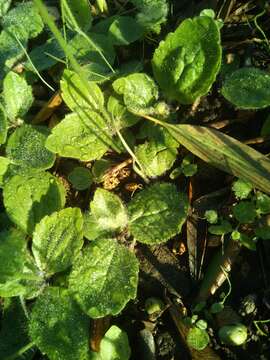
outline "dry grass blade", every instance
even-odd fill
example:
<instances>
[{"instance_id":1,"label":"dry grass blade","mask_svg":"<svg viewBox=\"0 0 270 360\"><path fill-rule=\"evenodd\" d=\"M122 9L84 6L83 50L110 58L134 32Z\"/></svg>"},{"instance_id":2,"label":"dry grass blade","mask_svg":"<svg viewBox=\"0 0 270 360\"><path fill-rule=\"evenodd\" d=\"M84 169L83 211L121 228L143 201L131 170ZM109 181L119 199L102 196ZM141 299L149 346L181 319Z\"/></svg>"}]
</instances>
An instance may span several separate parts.
<instances>
[{"instance_id":1,"label":"dry grass blade","mask_svg":"<svg viewBox=\"0 0 270 360\"><path fill-rule=\"evenodd\" d=\"M270 194L270 161L266 156L235 139L218 131L199 126L187 125L174 125L166 124L165 126L168 130L175 138L180 143L184 146L191 152L206 162L226 172L253 183L254 187Z\"/></svg>"},{"instance_id":2,"label":"dry grass blade","mask_svg":"<svg viewBox=\"0 0 270 360\"><path fill-rule=\"evenodd\" d=\"M270 194L270 160L264 155L245 144L231 137L213 129L207 128L202 126L186 125L175 125L164 122L147 115L140 115L149 120L166 128L177 141L185 147L192 153L211 165L235 176L252 183L254 187L266 193Z\"/></svg>"}]
</instances>

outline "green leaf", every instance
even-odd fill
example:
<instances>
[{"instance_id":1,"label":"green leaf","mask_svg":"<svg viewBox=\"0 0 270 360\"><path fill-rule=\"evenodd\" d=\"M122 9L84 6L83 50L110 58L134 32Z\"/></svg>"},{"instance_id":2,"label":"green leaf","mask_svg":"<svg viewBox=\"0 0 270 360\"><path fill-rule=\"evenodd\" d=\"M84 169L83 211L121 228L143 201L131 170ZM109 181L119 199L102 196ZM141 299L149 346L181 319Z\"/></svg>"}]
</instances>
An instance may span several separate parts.
<instances>
[{"instance_id":1,"label":"green leaf","mask_svg":"<svg viewBox=\"0 0 270 360\"><path fill-rule=\"evenodd\" d=\"M162 122L157 122L166 128L175 139L192 153L213 166L241 178L245 181L250 182L255 187L267 193L270 193L270 161L266 156L235 139L216 130L200 126L188 125L174 125Z\"/></svg>"},{"instance_id":2,"label":"green leaf","mask_svg":"<svg viewBox=\"0 0 270 360\"><path fill-rule=\"evenodd\" d=\"M69 282L71 291L75 298L82 308L90 317L95 318L103 317L107 315L116 315L122 310L130 299L135 299L137 287L139 266L135 255L123 246L118 244L116 240L101 238L92 242L85 249L82 257L77 259L73 267Z\"/></svg>"},{"instance_id":3,"label":"green leaf","mask_svg":"<svg viewBox=\"0 0 270 360\"><path fill-rule=\"evenodd\" d=\"M23 295L25 299L32 299L37 297L41 294L43 290L47 285L47 284L42 272L38 269L32 256L28 253L27 260L24 266L23 272L21 276L20 282L23 286L24 287L24 291Z\"/></svg>"},{"instance_id":4,"label":"green leaf","mask_svg":"<svg viewBox=\"0 0 270 360\"><path fill-rule=\"evenodd\" d=\"M113 45L111 40L108 36L104 34L88 33L87 38L79 34L75 35L70 41L68 45L71 51L75 57L81 64L85 64L92 63L102 65L111 70L109 65L113 65L116 56Z\"/></svg>"},{"instance_id":5,"label":"green leaf","mask_svg":"<svg viewBox=\"0 0 270 360\"><path fill-rule=\"evenodd\" d=\"M101 228L100 228L98 223L90 212L86 212L84 215L84 229L83 233L85 238L91 241L92 240L94 240L103 235L104 235L104 230Z\"/></svg>"},{"instance_id":6,"label":"green leaf","mask_svg":"<svg viewBox=\"0 0 270 360\"><path fill-rule=\"evenodd\" d=\"M256 239L252 238L251 238L247 235L236 230L232 232L231 237L233 240L241 242L239 243L244 246L250 250L256 251Z\"/></svg>"},{"instance_id":7,"label":"green leaf","mask_svg":"<svg viewBox=\"0 0 270 360\"><path fill-rule=\"evenodd\" d=\"M36 226L33 235L32 250L36 263L41 271L42 271L49 275L66 270L73 262L79 253L83 245L83 218L79 208L67 208L47 216L43 217L41 221Z\"/></svg>"},{"instance_id":8,"label":"green leaf","mask_svg":"<svg viewBox=\"0 0 270 360\"><path fill-rule=\"evenodd\" d=\"M201 319L196 322L196 327L202 330L206 330L208 325L206 324L208 323L204 320Z\"/></svg>"},{"instance_id":9,"label":"green leaf","mask_svg":"<svg viewBox=\"0 0 270 360\"><path fill-rule=\"evenodd\" d=\"M266 107L270 105L270 95L269 91L270 85L270 74L262 70L255 68L250 68L246 67L237 70L225 79L225 81L221 90L222 95L229 101L239 108L246 109L257 109Z\"/></svg>"},{"instance_id":10,"label":"green leaf","mask_svg":"<svg viewBox=\"0 0 270 360\"><path fill-rule=\"evenodd\" d=\"M8 170L9 166L11 163L9 159L5 157L1 157L0 155L0 187L2 187L4 183L5 179L5 175Z\"/></svg>"},{"instance_id":11,"label":"green leaf","mask_svg":"<svg viewBox=\"0 0 270 360\"><path fill-rule=\"evenodd\" d=\"M45 284L41 273L33 266L32 259L26 249L27 243L24 235L17 230L11 228L0 233L0 256L1 260L0 273L0 296L5 297L22 296L27 299L31 299L39 295Z\"/></svg>"},{"instance_id":12,"label":"green leaf","mask_svg":"<svg viewBox=\"0 0 270 360\"><path fill-rule=\"evenodd\" d=\"M109 68L107 65L92 62L81 66L83 71L84 71L85 76L87 79L89 81L102 84L103 83L113 78L114 78L114 74Z\"/></svg>"},{"instance_id":13,"label":"green leaf","mask_svg":"<svg viewBox=\"0 0 270 360\"><path fill-rule=\"evenodd\" d=\"M221 312L222 310L223 312L224 306L223 302L216 302L212 304L210 308L210 312L213 314L216 314Z\"/></svg>"},{"instance_id":14,"label":"green leaf","mask_svg":"<svg viewBox=\"0 0 270 360\"><path fill-rule=\"evenodd\" d=\"M131 350L129 345L128 338L127 334L119 328L113 324L105 334L101 341L99 355L102 360L128 360L131 355Z\"/></svg>"},{"instance_id":15,"label":"green leaf","mask_svg":"<svg viewBox=\"0 0 270 360\"><path fill-rule=\"evenodd\" d=\"M196 350L200 351L206 348L210 340L207 331L196 327L194 327L190 329L187 336L187 342L189 346Z\"/></svg>"},{"instance_id":16,"label":"green leaf","mask_svg":"<svg viewBox=\"0 0 270 360\"><path fill-rule=\"evenodd\" d=\"M90 209L93 221L97 224L96 226L99 230L99 232L107 233L114 232L118 230L122 230L127 224L128 221L127 216L127 211L124 205L119 197L111 192L100 188L98 188L95 192L93 200L90 204Z\"/></svg>"},{"instance_id":17,"label":"green leaf","mask_svg":"<svg viewBox=\"0 0 270 360\"><path fill-rule=\"evenodd\" d=\"M164 143L160 143L158 140L152 139L149 141L135 147L135 154L137 158L143 166L144 172L147 176L152 177L159 176L163 174L172 167L176 159L177 155L177 149L173 147L167 147Z\"/></svg>"},{"instance_id":18,"label":"green leaf","mask_svg":"<svg viewBox=\"0 0 270 360\"><path fill-rule=\"evenodd\" d=\"M34 5L32 1L30 1L19 4L8 12L2 20L2 25L4 29L13 35L17 36L20 40L23 39L27 39L34 38L41 33L44 25L36 7Z\"/></svg>"},{"instance_id":19,"label":"green leaf","mask_svg":"<svg viewBox=\"0 0 270 360\"><path fill-rule=\"evenodd\" d=\"M261 129L261 136L266 137L270 135L270 113L265 120Z\"/></svg>"},{"instance_id":20,"label":"green leaf","mask_svg":"<svg viewBox=\"0 0 270 360\"><path fill-rule=\"evenodd\" d=\"M97 112L87 110L87 112L73 113L68 115L57 125L52 130L52 132L47 139L46 144L47 149L64 157L69 157L82 160L80 161L89 161L101 158L108 149L112 143L112 139L111 130L103 117Z\"/></svg>"},{"instance_id":21,"label":"green leaf","mask_svg":"<svg viewBox=\"0 0 270 360\"><path fill-rule=\"evenodd\" d=\"M130 109L142 109L151 106L158 98L158 90L157 86L153 80L147 75L143 73L134 73L132 74L118 79L113 82L112 86L116 93L123 96L124 102L126 106Z\"/></svg>"},{"instance_id":22,"label":"green leaf","mask_svg":"<svg viewBox=\"0 0 270 360\"><path fill-rule=\"evenodd\" d=\"M24 267L24 263L26 262L26 249L27 243L24 235L21 231L13 229L2 231L0 233L0 296L4 297L7 296L16 296L22 294L24 291L24 287L17 281L19 280Z\"/></svg>"},{"instance_id":23,"label":"green leaf","mask_svg":"<svg viewBox=\"0 0 270 360\"><path fill-rule=\"evenodd\" d=\"M242 345L246 342L248 335L248 330L246 326L240 323L235 323L231 325L226 325L221 327L218 332L218 335L222 343L225 343L226 345L233 346L238 346Z\"/></svg>"},{"instance_id":24,"label":"green leaf","mask_svg":"<svg viewBox=\"0 0 270 360\"><path fill-rule=\"evenodd\" d=\"M127 45L133 42L134 42L142 37L144 31L143 29L133 17L125 16L119 16L118 18L113 21L109 28L108 34L114 45Z\"/></svg>"},{"instance_id":25,"label":"green leaf","mask_svg":"<svg viewBox=\"0 0 270 360\"><path fill-rule=\"evenodd\" d=\"M259 227L255 229L255 232L256 236L264 240L270 240L270 226L268 225L264 225L266 226Z\"/></svg>"},{"instance_id":26,"label":"green leaf","mask_svg":"<svg viewBox=\"0 0 270 360\"><path fill-rule=\"evenodd\" d=\"M222 236L233 231L232 227L229 221L225 220L221 220L220 224L214 225L209 226L208 230L209 232L210 233L214 235L220 235Z\"/></svg>"},{"instance_id":27,"label":"green leaf","mask_svg":"<svg viewBox=\"0 0 270 360\"><path fill-rule=\"evenodd\" d=\"M269 214L270 212L270 197L267 195L260 192L256 192L256 207L260 214Z\"/></svg>"},{"instance_id":28,"label":"green leaf","mask_svg":"<svg viewBox=\"0 0 270 360\"><path fill-rule=\"evenodd\" d=\"M120 96L115 95L111 95L113 96L110 96L107 104L107 108L108 110L111 114L113 121L113 125L119 130L123 128L129 127L132 126L137 123L140 119L139 117L135 115L128 111L127 107L124 105L120 98Z\"/></svg>"},{"instance_id":29,"label":"green leaf","mask_svg":"<svg viewBox=\"0 0 270 360\"><path fill-rule=\"evenodd\" d=\"M32 310L29 323L29 334L32 340L43 353L47 354L50 360L83 360L88 359L89 319L81 311L77 305L69 295L67 291L59 288L49 287L36 301Z\"/></svg>"},{"instance_id":30,"label":"green leaf","mask_svg":"<svg viewBox=\"0 0 270 360\"><path fill-rule=\"evenodd\" d=\"M245 181L241 179L237 179L233 184L232 189L235 195L238 199L246 199L249 195L253 189L252 184L249 182Z\"/></svg>"},{"instance_id":31,"label":"green leaf","mask_svg":"<svg viewBox=\"0 0 270 360\"><path fill-rule=\"evenodd\" d=\"M233 215L235 216L236 220L240 222L241 223L252 223L255 219L257 216L257 214L255 206L252 202L246 201L241 201L241 202L234 206L232 210L233 210Z\"/></svg>"},{"instance_id":32,"label":"green leaf","mask_svg":"<svg viewBox=\"0 0 270 360\"><path fill-rule=\"evenodd\" d=\"M55 155L51 152L45 148L45 142L50 132L49 129L44 126L36 126L25 124L18 128L17 128L9 138L6 148L6 155L11 159L13 163L21 166L25 168L30 168L38 170L45 170L52 167L54 163L55 159Z\"/></svg>"},{"instance_id":33,"label":"green leaf","mask_svg":"<svg viewBox=\"0 0 270 360\"><path fill-rule=\"evenodd\" d=\"M240 237L239 242L240 240L241 245L245 246L248 249L254 251L256 251L256 240L253 239L246 235L247 234L240 233ZM270 239L270 236L269 237Z\"/></svg>"},{"instance_id":34,"label":"green leaf","mask_svg":"<svg viewBox=\"0 0 270 360\"><path fill-rule=\"evenodd\" d=\"M10 120L13 121L18 117L23 117L28 111L32 105L33 101L32 88L27 83L25 79L21 76L11 71L6 76L3 83L3 95L6 108L7 115Z\"/></svg>"},{"instance_id":35,"label":"green leaf","mask_svg":"<svg viewBox=\"0 0 270 360\"><path fill-rule=\"evenodd\" d=\"M92 110L102 108L104 104L104 98L102 93L98 85L92 82L88 82L88 89L85 85L80 78L75 72L65 69L62 78L60 82L62 94L62 96L65 102L72 111L85 111L90 109Z\"/></svg>"},{"instance_id":36,"label":"green leaf","mask_svg":"<svg viewBox=\"0 0 270 360\"><path fill-rule=\"evenodd\" d=\"M17 298L5 299L5 308L3 312L3 317L1 323L1 327L0 336L1 340L0 345L0 359L6 359L14 354L30 342L28 338L27 329L27 320L24 312L18 297Z\"/></svg>"},{"instance_id":37,"label":"green leaf","mask_svg":"<svg viewBox=\"0 0 270 360\"><path fill-rule=\"evenodd\" d=\"M11 4L11 1L13 0L0 0L0 18L1 18L6 15L6 14L8 11Z\"/></svg>"},{"instance_id":38,"label":"green leaf","mask_svg":"<svg viewBox=\"0 0 270 360\"><path fill-rule=\"evenodd\" d=\"M173 169L169 175L169 177L171 180L175 180L176 179L182 174L182 170L181 167L175 167L177 168Z\"/></svg>"},{"instance_id":39,"label":"green leaf","mask_svg":"<svg viewBox=\"0 0 270 360\"><path fill-rule=\"evenodd\" d=\"M55 177L48 173L44 172L41 172L36 174L22 175L15 175L5 184L3 189L4 203L7 213L11 220L23 230L29 234L33 232L35 225L45 216L64 207L65 201L65 191L64 187Z\"/></svg>"},{"instance_id":40,"label":"green leaf","mask_svg":"<svg viewBox=\"0 0 270 360\"><path fill-rule=\"evenodd\" d=\"M215 21L209 17L203 16L187 19L183 21L174 33L170 33L165 40L161 42L159 46L155 51L152 63L154 76L167 98L178 101L184 104L191 104L198 98L206 94L210 89L219 71L221 62L221 58L220 31Z\"/></svg>"},{"instance_id":41,"label":"green leaf","mask_svg":"<svg viewBox=\"0 0 270 360\"><path fill-rule=\"evenodd\" d=\"M93 179L92 175L89 169L82 167L75 167L72 171L68 176L68 180L71 182L73 187L77 190L84 190L90 187L92 183Z\"/></svg>"},{"instance_id":42,"label":"green leaf","mask_svg":"<svg viewBox=\"0 0 270 360\"><path fill-rule=\"evenodd\" d=\"M91 168L94 179L95 182L98 183L102 182L104 176L109 169L109 168L113 166L115 164L110 160L105 159L101 159L96 161L95 160L93 167ZM1 156L0 158L1 160ZM1 165L1 161L0 163Z\"/></svg>"},{"instance_id":43,"label":"green leaf","mask_svg":"<svg viewBox=\"0 0 270 360\"><path fill-rule=\"evenodd\" d=\"M88 0L61 0L61 3L63 11L63 16L64 18L71 30L76 30L78 27L85 31L89 30L91 26L92 20L90 5Z\"/></svg>"},{"instance_id":44,"label":"green leaf","mask_svg":"<svg viewBox=\"0 0 270 360\"><path fill-rule=\"evenodd\" d=\"M181 228L186 219L188 210L188 201L186 195L177 191L174 185L167 183L157 183L143 190L135 195L128 205L129 217L129 228L131 233L135 239L143 243L150 244L158 244L166 241L181 231Z\"/></svg>"},{"instance_id":45,"label":"green leaf","mask_svg":"<svg viewBox=\"0 0 270 360\"><path fill-rule=\"evenodd\" d=\"M159 33L161 29L161 25L166 22L169 11L169 6L167 0L130 0L133 4L139 11L136 17L139 24L144 28L146 32L152 32Z\"/></svg>"},{"instance_id":46,"label":"green leaf","mask_svg":"<svg viewBox=\"0 0 270 360\"><path fill-rule=\"evenodd\" d=\"M7 134L8 127L6 114L3 107L0 104L0 145L5 143L6 142Z\"/></svg>"},{"instance_id":47,"label":"green leaf","mask_svg":"<svg viewBox=\"0 0 270 360\"><path fill-rule=\"evenodd\" d=\"M218 214L216 210L207 210L204 215L206 220L211 224L213 224L217 223L218 218Z\"/></svg>"},{"instance_id":48,"label":"green leaf","mask_svg":"<svg viewBox=\"0 0 270 360\"><path fill-rule=\"evenodd\" d=\"M61 59L65 57L64 51L63 51L55 38L54 37L47 40L47 41L39 46L36 45L28 54L31 60L31 62L28 59L25 63L25 67L29 70L35 72L35 67L38 71L42 71L50 68L58 62L57 59ZM31 63L32 62L34 64L34 68Z\"/></svg>"},{"instance_id":49,"label":"green leaf","mask_svg":"<svg viewBox=\"0 0 270 360\"><path fill-rule=\"evenodd\" d=\"M4 77L16 63L18 60L22 58L24 54L22 49L17 41L11 33L7 31L3 30L0 33L0 46L1 50L0 55L0 78L2 81ZM26 40L20 40L24 47L28 46Z\"/></svg>"},{"instance_id":50,"label":"green leaf","mask_svg":"<svg viewBox=\"0 0 270 360\"><path fill-rule=\"evenodd\" d=\"M194 164L193 161L193 157L192 155L188 155L184 157L182 162L181 164L181 168L183 173L186 177L190 177L196 174L197 170L197 164Z\"/></svg>"}]
</instances>

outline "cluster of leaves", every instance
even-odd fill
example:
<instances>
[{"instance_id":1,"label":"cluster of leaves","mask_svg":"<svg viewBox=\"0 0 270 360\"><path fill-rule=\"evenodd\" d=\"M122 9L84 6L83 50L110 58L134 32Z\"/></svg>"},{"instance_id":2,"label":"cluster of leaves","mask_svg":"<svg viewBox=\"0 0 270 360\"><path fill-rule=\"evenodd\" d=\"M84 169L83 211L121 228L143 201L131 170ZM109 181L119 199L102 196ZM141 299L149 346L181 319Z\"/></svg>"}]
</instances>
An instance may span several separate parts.
<instances>
[{"instance_id":1,"label":"cluster of leaves","mask_svg":"<svg viewBox=\"0 0 270 360\"><path fill-rule=\"evenodd\" d=\"M268 195L253 189L252 184L242 180L243 179L238 179L233 184L232 189L237 200L231 208L231 213L226 216L228 217L219 216L216 210L209 210L205 212L205 217L210 224L208 231L212 234L221 236L230 235L232 239L251 250L256 250L256 243L259 239L270 240L270 229L269 225L270 205L270 198Z\"/></svg>"},{"instance_id":2,"label":"cluster of leaves","mask_svg":"<svg viewBox=\"0 0 270 360\"><path fill-rule=\"evenodd\" d=\"M0 73L2 97L0 108L0 184L3 197L3 211L0 218L0 297L20 297L22 304L31 299L24 310L30 312L27 330L13 347L0 348L4 356L11 356L27 343L27 338L52 360L71 359L128 359L130 351L126 334L114 326L109 329L102 341L99 354L89 351L89 319L119 314L130 299L135 299L138 281L139 264L133 252L118 241L133 239L144 244L159 244L167 241L180 232L188 212L188 198L172 184L159 179L139 192L126 205L118 195L99 187L94 192L87 211L66 205L67 192L62 178L57 175L56 157L73 159L78 162L67 177L75 189L83 191L100 182L100 165L104 170L104 155L109 151L119 154L128 153L132 158L134 169L147 182L166 174L177 160L179 143L204 160L224 170L252 183L245 200L234 207L234 215L240 224L253 222L255 218L269 213L269 197L260 191L250 196L252 186L269 193L270 162L265 156L234 139L210 129L188 125L176 125L170 101L174 100L181 104L191 104L210 90L221 68L222 52L220 33L221 23L214 19L214 13L205 11L195 18L184 20L174 32L167 35L155 50L152 61L153 78L145 72L141 61L123 63L115 70L116 52L149 35L159 36L162 24L166 22L169 6L166 0L133 0L128 2L133 16L117 15L97 18L91 13L88 1L61 0L61 8L54 14L55 20L61 9L60 32L40 0L20 2L11 7L11 1L0 1L1 33ZM257 69L239 69L226 78L221 91L225 98L238 107L257 109L270 105L269 94L261 95L269 86L269 75ZM51 74L56 84L60 81L61 96L69 110L67 114L50 129L46 126L33 124L34 85L41 81L52 89L39 73L60 65L61 75ZM183 159L180 171L191 177L197 170L189 156ZM256 237L269 237L269 226L256 229ZM239 98L237 84L242 81L246 83L245 94ZM21 307L15 299L5 317L9 321L9 313ZM28 42L41 34L36 45L28 51ZM100 12L107 8L106 2L98 1ZM243 236L237 227L232 236ZM92 169L86 167L91 161Z\"/></svg>"}]
</instances>

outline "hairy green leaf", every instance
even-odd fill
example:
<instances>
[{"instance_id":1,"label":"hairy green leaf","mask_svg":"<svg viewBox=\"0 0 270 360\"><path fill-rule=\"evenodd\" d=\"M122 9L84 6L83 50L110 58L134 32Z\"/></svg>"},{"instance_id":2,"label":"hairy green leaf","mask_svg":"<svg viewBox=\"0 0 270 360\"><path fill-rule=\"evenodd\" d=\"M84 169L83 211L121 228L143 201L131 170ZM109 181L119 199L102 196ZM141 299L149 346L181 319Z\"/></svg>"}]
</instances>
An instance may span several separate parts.
<instances>
[{"instance_id":1,"label":"hairy green leaf","mask_svg":"<svg viewBox=\"0 0 270 360\"><path fill-rule=\"evenodd\" d=\"M3 107L0 104L0 145L5 143L6 142L7 134L8 127L6 114Z\"/></svg>"},{"instance_id":2,"label":"hairy green leaf","mask_svg":"<svg viewBox=\"0 0 270 360\"><path fill-rule=\"evenodd\" d=\"M133 17L125 16L119 16L118 18L113 21L109 28L109 32L108 33L110 38L111 38L114 45L127 45L141 38L143 34L144 31L142 26L138 24L138 23Z\"/></svg>"},{"instance_id":3,"label":"hairy green leaf","mask_svg":"<svg viewBox=\"0 0 270 360\"><path fill-rule=\"evenodd\" d=\"M216 225L210 225L208 229L209 233L216 235L220 235L222 236L233 231L232 225L231 225L229 221L225 220L222 219L220 223Z\"/></svg>"},{"instance_id":4,"label":"hairy green leaf","mask_svg":"<svg viewBox=\"0 0 270 360\"><path fill-rule=\"evenodd\" d=\"M108 149L112 143L112 139L111 130L102 116L97 112L87 110L86 112L74 113L67 115L57 126L52 129L52 132L47 139L46 144L47 149L64 157L69 157L82 160L83 161L89 161L101 158Z\"/></svg>"},{"instance_id":5,"label":"hairy green leaf","mask_svg":"<svg viewBox=\"0 0 270 360\"><path fill-rule=\"evenodd\" d=\"M150 140L150 141L143 144L139 145L135 148L135 154L137 158L143 166L144 172L147 176L152 177L159 176L163 174L172 167L173 164L176 159L177 153L177 149L172 147L170 148L166 147L166 145L158 143L154 140Z\"/></svg>"},{"instance_id":6,"label":"hairy green leaf","mask_svg":"<svg viewBox=\"0 0 270 360\"><path fill-rule=\"evenodd\" d=\"M8 118L13 121L18 117L23 117L27 113L33 102L32 88L27 83L25 79L21 76L11 71L6 76L3 83L3 93L4 101L6 106L6 110Z\"/></svg>"},{"instance_id":7,"label":"hairy green leaf","mask_svg":"<svg viewBox=\"0 0 270 360\"><path fill-rule=\"evenodd\" d=\"M189 346L196 350L200 351L204 349L208 344L210 340L207 331L199 328L198 327L194 327L189 330L187 337L187 342Z\"/></svg>"},{"instance_id":8,"label":"hairy green leaf","mask_svg":"<svg viewBox=\"0 0 270 360\"><path fill-rule=\"evenodd\" d=\"M2 23L3 28L14 36L15 35L20 39L25 38L23 39L28 39L36 37L43 29L43 23L37 9L34 5L32 1L28 1L17 5L17 6L9 11L7 15L3 18Z\"/></svg>"},{"instance_id":9,"label":"hairy green leaf","mask_svg":"<svg viewBox=\"0 0 270 360\"><path fill-rule=\"evenodd\" d=\"M69 282L71 291L75 298L82 308L90 317L95 318L103 317L107 315L116 315L122 310L130 299L134 299L136 296L139 266L135 255L122 245L119 245L115 239L105 239L101 238L92 242L85 249L82 257L77 259L73 267Z\"/></svg>"},{"instance_id":10,"label":"hairy green leaf","mask_svg":"<svg viewBox=\"0 0 270 360\"><path fill-rule=\"evenodd\" d=\"M4 16L5 16L8 11L11 4L11 1L13 0L0 0L0 18Z\"/></svg>"},{"instance_id":11,"label":"hairy green leaf","mask_svg":"<svg viewBox=\"0 0 270 360\"><path fill-rule=\"evenodd\" d=\"M104 230L100 228L98 223L90 212L86 212L84 215L84 229L83 233L85 238L91 241L92 240L94 240L103 235L104 235Z\"/></svg>"},{"instance_id":12,"label":"hairy green leaf","mask_svg":"<svg viewBox=\"0 0 270 360\"><path fill-rule=\"evenodd\" d=\"M218 214L216 210L207 210L204 215L206 220L211 224L216 224L218 220Z\"/></svg>"},{"instance_id":13,"label":"hairy green leaf","mask_svg":"<svg viewBox=\"0 0 270 360\"><path fill-rule=\"evenodd\" d=\"M61 86L62 96L65 102L69 107L73 111L82 111L98 109L104 105L104 98L99 86L92 82L88 82L88 89L75 72L65 69L61 82L60 81Z\"/></svg>"},{"instance_id":14,"label":"hairy green leaf","mask_svg":"<svg viewBox=\"0 0 270 360\"><path fill-rule=\"evenodd\" d=\"M237 179L233 184L232 189L236 197L240 199L245 199L248 197L252 190L253 189L252 184L241 179Z\"/></svg>"},{"instance_id":15,"label":"hairy green leaf","mask_svg":"<svg viewBox=\"0 0 270 360\"><path fill-rule=\"evenodd\" d=\"M252 68L246 67L237 70L225 79L225 81L221 90L222 95L229 101L239 108L246 109L257 109L266 107L270 105L270 74L267 72L256 68Z\"/></svg>"},{"instance_id":16,"label":"hairy green leaf","mask_svg":"<svg viewBox=\"0 0 270 360\"><path fill-rule=\"evenodd\" d=\"M36 226L33 235L32 249L35 260L40 270L49 275L66 270L71 265L83 246L83 218L79 208L67 208L44 217Z\"/></svg>"},{"instance_id":17,"label":"hairy green leaf","mask_svg":"<svg viewBox=\"0 0 270 360\"><path fill-rule=\"evenodd\" d=\"M120 96L115 95L111 95L108 100L107 107L108 110L111 114L113 120L113 124L116 129L120 130L120 129L132 126L137 123L140 119L139 117L135 115L128 111L127 107L125 106L121 100Z\"/></svg>"},{"instance_id":18,"label":"hairy green leaf","mask_svg":"<svg viewBox=\"0 0 270 360\"><path fill-rule=\"evenodd\" d=\"M14 296L22 294L24 290L23 286L17 281L20 279L23 268L26 261L26 249L27 243L24 235L21 231L13 229L2 231L0 233L0 296Z\"/></svg>"},{"instance_id":19,"label":"hairy green leaf","mask_svg":"<svg viewBox=\"0 0 270 360\"><path fill-rule=\"evenodd\" d=\"M42 293L43 289L47 286L46 281L46 280L43 273L39 270L35 262L33 257L28 253L27 254L27 259L25 264L24 265L23 272L21 276L20 282L24 287L24 292L23 294L24 298L28 299L32 299L37 297Z\"/></svg>"},{"instance_id":20,"label":"hairy green leaf","mask_svg":"<svg viewBox=\"0 0 270 360\"><path fill-rule=\"evenodd\" d=\"M133 109L138 109L145 108L152 105L156 101L158 97L158 90L157 86L153 80L147 75L143 73L134 73L132 74L118 79L114 81L112 85L116 93L123 96L124 102L127 107Z\"/></svg>"},{"instance_id":21,"label":"hairy green leaf","mask_svg":"<svg viewBox=\"0 0 270 360\"><path fill-rule=\"evenodd\" d=\"M24 346L30 342L28 338L27 329L27 320L18 297L17 298L5 299L5 308L3 312L3 317L1 323L1 327L0 336L1 340L0 345L0 358L5 359L14 354Z\"/></svg>"},{"instance_id":22,"label":"hairy green leaf","mask_svg":"<svg viewBox=\"0 0 270 360\"><path fill-rule=\"evenodd\" d=\"M167 17L169 10L169 6L167 0L130 0L133 4L139 11L136 17L139 24L144 28L146 32L151 32L159 33L161 29L161 24L167 21Z\"/></svg>"},{"instance_id":23,"label":"hairy green leaf","mask_svg":"<svg viewBox=\"0 0 270 360\"><path fill-rule=\"evenodd\" d=\"M68 180L71 182L73 187L78 190L84 190L90 187L93 181L93 177L89 169L82 167L75 167L72 171L68 176Z\"/></svg>"},{"instance_id":24,"label":"hairy green leaf","mask_svg":"<svg viewBox=\"0 0 270 360\"><path fill-rule=\"evenodd\" d=\"M113 232L117 230L122 230L127 224L127 211L124 205L119 197L111 192L100 188L98 188L95 192L93 200L90 204L90 208L93 221L97 224L97 227L101 233L102 232L106 233Z\"/></svg>"},{"instance_id":25,"label":"hairy green leaf","mask_svg":"<svg viewBox=\"0 0 270 360\"><path fill-rule=\"evenodd\" d=\"M166 241L180 232L183 224L186 219L188 210L188 201L186 195L177 191L174 185L167 183L157 183L143 190L135 195L128 205L129 217L129 228L131 233L135 239L143 243L150 244L158 244Z\"/></svg>"},{"instance_id":26,"label":"hairy green leaf","mask_svg":"<svg viewBox=\"0 0 270 360\"><path fill-rule=\"evenodd\" d=\"M2 187L4 183L5 177L6 172L7 172L9 167L11 163L10 159L9 159L5 157L0 156L0 187Z\"/></svg>"},{"instance_id":27,"label":"hairy green leaf","mask_svg":"<svg viewBox=\"0 0 270 360\"><path fill-rule=\"evenodd\" d=\"M46 215L48 215L63 208L65 203L65 191L64 187L55 177L48 173L44 172L41 172L36 174L22 175L15 175L5 184L3 189L4 203L7 213L11 220L23 230L30 234L32 233L36 224Z\"/></svg>"},{"instance_id":28,"label":"hairy green leaf","mask_svg":"<svg viewBox=\"0 0 270 360\"><path fill-rule=\"evenodd\" d=\"M119 328L113 324L105 334L101 341L100 345L100 349L99 353L101 360L128 360L131 354L131 350L129 345L128 338L127 334Z\"/></svg>"},{"instance_id":29,"label":"hairy green leaf","mask_svg":"<svg viewBox=\"0 0 270 360\"><path fill-rule=\"evenodd\" d=\"M248 201L242 201L240 202L232 208L234 216L235 216L236 220L240 222L241 223L252 223L255 219L257 216L257 214L255 206L252 202Z\"/></svg>"},{"instance_id":30,"label":"hairy green leaf","mask_svg":"<svg viewBox=\"0 0 270 360\"><path fill-rule=\"evenodd\" d=\"M270 198L269 196L258 191L257 193L256 191L256 207L260 214L270 214Z\"/></svg>"},{"instance_id":31,"label":"hairy green leaf","mask_svg":"<svg viewBox=\"0 0 270 360\"><path fill-rule=\"evenodd\" d=\"M55 155L47 149L45 147L45 142L50 132L49 129L43 126L36 126L26 124L16 129L13 133L9 138L6 148L6 155L11 159L13 163L21 166L25 168L30 168L38 170L45 170L52 167L54 163L55 159Z\"/></svg>"},{"instance_id":32,"label":"hairy green leaf","mask_svg":"<svg viewBox=\"0 0 270 360\"><path fill-rule=\"evenodd\" d=\"M47 354L50 360L84 360L88 359L89 319L81 311L78 306L69 295L68 291L57 288L49 287L36 301L32 310L29 323L29 335L34 342L43 353Z\"/></svg>"},{"instance_id":33,"label":"hairy green leaf","mask_svg":"<svg viewBox=\"0 0 270 360\"><path fill-rule=\"evenodd\" d=\"M193 19L187 19L183 21L173 34L171 32L155 51L152 63L154 76L167 97L172 100L178 100L180 103L187 104L193 103L197 98L206 94L210 89L220 68L221 60L220 32L215 20L206 16L200 16Z\"/></svg>"}]
</instances>

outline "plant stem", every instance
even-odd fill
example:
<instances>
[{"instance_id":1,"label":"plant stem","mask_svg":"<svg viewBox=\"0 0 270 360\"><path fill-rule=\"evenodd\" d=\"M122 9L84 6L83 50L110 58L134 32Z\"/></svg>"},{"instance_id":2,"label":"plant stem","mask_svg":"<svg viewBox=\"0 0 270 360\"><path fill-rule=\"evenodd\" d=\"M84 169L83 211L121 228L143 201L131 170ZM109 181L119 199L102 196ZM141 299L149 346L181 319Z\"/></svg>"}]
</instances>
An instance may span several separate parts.
<instances>
[{"instance_id":1,"label":"plant stem","mask_svg":"<svg viewBox=\"0 0 270 360\"><path fill-rule=\"evenodd\" d=\"M99 111L103 116L105 120L109 123L111 122L111 118L104 106L97 106L98 100L91 90L86 76L73 54L70 47L67 44L61 33L57 27L51 15L49 14L47 9L42 0L34 0L34 2L37 7L39 11L41 16L52 32L65 53L69 61L72 68L75 72L79 76L80 80L87 90L89 98L88 101L95 111ZM108 142L116 152L120 152L119 146L112 141L111 137L107 134L105 134L108 139ZM97 124L95 124L99 129L100 131L104 133L104 130L100 128ZM90 120L93 122L93 119Z\"/></svg>"},{"instance_id":2,"label":"plant stem","mask_svg":"<svg viewBox=\"0 0 270 360\"><path fill-rule=\"evenodd\" d=\"M20 356L22 355L30 349L35 346L35 343L33 342L31 342L29 343L20 349L15 353L14 354L9 356L2 360L15 360Z\"/></svg>"}]
</instances>

